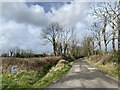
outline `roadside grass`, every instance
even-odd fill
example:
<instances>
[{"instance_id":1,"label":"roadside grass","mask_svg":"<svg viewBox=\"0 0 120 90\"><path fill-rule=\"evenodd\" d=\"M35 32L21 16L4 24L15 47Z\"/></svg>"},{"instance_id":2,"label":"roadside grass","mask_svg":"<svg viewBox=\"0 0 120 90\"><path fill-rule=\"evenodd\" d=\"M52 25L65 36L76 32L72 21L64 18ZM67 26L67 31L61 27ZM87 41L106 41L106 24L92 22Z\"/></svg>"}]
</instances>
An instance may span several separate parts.
<instances>
[{"instance_id":1,"label":"roadside grass","mask_svg":"<svg viewBox=\"0 0 120 90\"><path fill-rule=\"evenodd\" d=\"M3 72L2 75L2 89L6 89L5 90L9 88L15 89L16 88L31 88L33 84L47 74L49 70L50 70L52 66L56 66L54 64L48 63L45 65L43 65L43 67L39 69L35 70L28 70L30 71L24 70L20 71L16 73Z\"/></svg>"},{"instance_id":2,"label":"roadside grass","mask_svg":"<svg viewBox=\"0 0 120 90\"><path fill-rule=\"evenodd\" d=\"M88 58L88 60L86 60L88 63L96 67L101 71L108 74L109 75L114 78L118 79L120 76L120 70L118 68L118 63L116 62L118 58L115 56L111 56L108 58L109 57L105 58L104 57L105 63L106 64L103 64L103 60L99 58L100 59L96 60L96 55L95 58ZM97 57L98 57L98 56L97 55Z\"/></svg>"},{"instance_id":3,"label":"roadside grass","mask_svg":"<svg viewBox=\"0 0 120 90\"><path fill-rule=\"evenodd\" d=\"M99 63L90 62L92 61L87 61L88 63L94 65L95 66L101 71L105 73L106 73L114 78L118 79L119 76L117 75L120 75L120 69L119 71L117 66L116 68L113 64L114 63L109 63L105 65L102 65L102 64L98 62Z\"/></svg>"},{"instance_id":4,"label":"roadside grass","mask_svg":"<svg viewBox=\"0 0 120 90\"><path fill-rule=\"evenodd\" d=\"M33 88L42 88L47 87L52 84L55 80L57 80L68 72L73 64L73 62L69 63L61 63L57 62L59 63L49 71L43 78L36 82L33 86Z\"/></svg>"},{"instance_id":5,"label":"roadside grass","mask_svg":"<svg viewBox=\"0 0 120 90\"><path fill-rule=\"evenodd\" d=\"M73 61L72 63L68 62L64 62L64 63L59 62L55 65L48 64L46 65L41 69L39 70L34 71L36 70L28 70L30 71L24 70L19 72L15 74L12 74L8 72L3 73L2 76L2 89L5 90L16 90L18 88L39 88L46 87L52 84L55 80L59 79L59 78L67 73L73 64Z\"/></svg>"},{"instance_id":6,"label":"roadside grass","mask_svg":"<svg viewBox=\"0 0 120 90\"><path fill-rule=\"evenodd\" d=\"M0 71L0 90L2 89L2 73Z\"/></svg>"},{"instance_id":7,"label":"roadside grass","mask_svg":"<svg viewBox=\"0 0 120 90\"><path fill-rule=\"evenodd\" d=\"M16 74L4 73L2 77L2 87L3 89L10 88L30 88L38 79L43 77L44 76L44 72L32 71L24 71Z\"/></svg>"}]
</instances>

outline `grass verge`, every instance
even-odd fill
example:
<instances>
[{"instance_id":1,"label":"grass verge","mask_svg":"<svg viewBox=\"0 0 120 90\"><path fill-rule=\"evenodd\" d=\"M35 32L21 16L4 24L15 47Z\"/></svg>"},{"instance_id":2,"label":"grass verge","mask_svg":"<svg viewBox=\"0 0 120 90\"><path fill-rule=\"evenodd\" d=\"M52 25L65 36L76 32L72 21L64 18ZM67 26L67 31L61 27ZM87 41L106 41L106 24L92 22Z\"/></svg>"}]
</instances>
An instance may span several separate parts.
<instances>
[{"instance_id":1,"label":"grass verge","mask_svg":"<svg viewBox=\"0 0 120 90\"><path fill-rule=\"evenodd\" d=\"M97 62L93 61L88 58L86 61L90 64L96 67L101 71L108 74L109 75L114 78L117 79L120 77L120 70L118 69L118 65L117 64L113 62L109 62L104 65L99 61Z\"/></svg>"},{"instance_id":2,"label":"grass verge","mask_svg":"<svg viewBox=\"0 0 120 90\"><path fill-rule=\"evenodd\" d=\"M56 80L67 73L70 69L73 63L74 62L70 63L59 63L49 71L50 72L46 74L48 75L46 75L41 79L34 84L33 87L34 88L42 88L47 87L52 84L52 82Z\"/></svg>"},{"instance_id":3,"label":"grass verge","mask_svg":"<svg viewBox=\"0 0 120 90\"><path fill-rule=\"evenodd\" d=\"M50 68L49 70L50 66L48 65L47 65L41 70L37 71L33 70L27 71L22 71L18 73L14 74L11 74L7 72L8 73L3 73L2 76L2 89L5 90L17 90L17 88L40 88L49 86L54 81L67 73L71 67L73 63L65 62L67 63L63 63L57 62L59 63L55 66L52 66L51 70Z\"/></svg>"}]
</instances>

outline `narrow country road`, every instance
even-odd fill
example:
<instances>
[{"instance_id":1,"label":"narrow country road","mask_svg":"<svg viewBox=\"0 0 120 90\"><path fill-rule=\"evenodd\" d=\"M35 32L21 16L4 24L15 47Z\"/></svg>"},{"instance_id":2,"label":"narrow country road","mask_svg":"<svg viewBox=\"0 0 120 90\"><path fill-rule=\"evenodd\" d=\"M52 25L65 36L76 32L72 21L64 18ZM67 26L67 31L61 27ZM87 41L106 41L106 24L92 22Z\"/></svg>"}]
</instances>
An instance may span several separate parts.
<instances>
[{"instance_id":1,"label":"narrow country road","mask_svg":"<svg viewBox=\"0 0 120 90\"><path fill-rule=\"evenodd\" d=\"M118 88L118 82L110 77L108 75L101 72L96 68L87 63L86 61L82 59L78 59L70 70L68 74L64 77L59 80L51 86L49 87L52 88Z\"/></svg>"}]
</instances>

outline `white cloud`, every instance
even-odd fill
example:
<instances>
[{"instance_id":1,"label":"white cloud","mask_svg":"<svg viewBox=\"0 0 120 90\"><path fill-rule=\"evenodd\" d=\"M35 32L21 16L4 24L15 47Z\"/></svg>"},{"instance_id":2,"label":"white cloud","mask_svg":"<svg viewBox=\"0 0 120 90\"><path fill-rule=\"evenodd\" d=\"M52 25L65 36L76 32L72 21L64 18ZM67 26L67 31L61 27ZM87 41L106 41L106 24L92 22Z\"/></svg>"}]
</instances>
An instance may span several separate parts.
<instances>
[{"instance_id":1,"label":"white cloud","mask_svg":"<svg viewBox=\"0 0 120 90\"><path fill-rule=\"evenodd\" d=\"M88 3L73 2L70 4L65 4L64 6L57 10L54 10L54 14L53 21L57 21L64 25L64 24L70 26L71 27L75 26L78 22L84 22L85 20L84 16L85 18L88 14L88 10L85 9L88 8Z\"/></svg>"},{"instance_id":2,"label":"white cloud","mask_svg":"<svg viewBox=\"0 0 120 90\"><path fill-rule=\"evenodd\" d=\"M1 0L0 2L26 2L28 0Z\"/></svg>"},{"instance_id":3,"label":"white cloud","mask_svg":"<svg viewBox=\"0 0 120 90\"><path fill-rule=\"evenodd\" d=\"M74 25L75 27L76 23L80 21L83 22L85 21L85 18L88 14L88 10L85 9L88 9L88 4L90 3L83 3L79 2L76 0L76 2L72 2L71 4L66 4L61 7L60 8L56 10L53 8L50 10L54 13L49 12L47 13L46 14L43 7L39 5L33 5L29 7L24 3L3 3L3 16L5 16L13 19L14 20L19 23L24 23L40 26L48 25L51 22L56 21L61 23L62 24L68 25L73 27Z\"/></svg>"},{"instance_id":4,"label":"white cloud","mask_svg":"<svg viewBox=\"0 0 120 90\"><path fill-rule=\"evenodd\" d=\"M46 51L48 51L44 49L45 47L41 44L43 43L41 39L40 41L40 29L39 27L31 26L32 25L19 24L13 21L9 21L9 22L3 25L3 29L2 29L1 33L2 32L2 35L0 38L1 43L0 44L2 45L2 49L5 50L9 50L11 48L18 47L22 49L31 49L37 52L41 52L45 50ZM49 50L51 50L51 47L49 47Z\"/></svg>"},{"instance_id":5,"label":"white cloud","mask_svg":"<svg viewBox=\"0 0 120 90\"><path fill-rule=\"evenodd\" d=\"M48 25L50 21L50 19L47 14L47 12L46 14L43 8L43 7L36 5L29 7L24 3L3 3L2 5L3 13L2 11L3 16L7 17L14 20L18 23L24 23L33 25L40 26ZM49 15L51 14L49 13L48 13Z\"/></svg>"},{"instance_id":6,"label":"white cloud","mask_svg":"<svg viewBox=\"0 0 120 90\"><path fill-rule=\"evenodd\" d=\"M3 3L3 14L2 12L3 18L3 28L0 32L2 32L2 36L0 37L2 46L2 48L7 50L8 49L12 47L19 47L25 49L31 49L37 51L37 52L52 51L52 49L51 45L42 46L44 45L40 44L44 42L41 40L40 39L40 28L47 25L51 22L56 21L60 23L61 24L66 25L69 27L75 27L77 33L79 33L77 38L81 38L81 36L85 31L86 28L85 28L87 20L89 19L88 14L89 9L88 8L88 3L85 3L73 2L70 4L66 4L61 7L58 9L57 10L53 8L51 9L53 13L49 12L45 13L45 11L43 7L38 5L33 5L29 7L24 3L9 3L5 2L7 3ZM86 9L87 7L87 11Z\"/></svg>"}]
</instances>

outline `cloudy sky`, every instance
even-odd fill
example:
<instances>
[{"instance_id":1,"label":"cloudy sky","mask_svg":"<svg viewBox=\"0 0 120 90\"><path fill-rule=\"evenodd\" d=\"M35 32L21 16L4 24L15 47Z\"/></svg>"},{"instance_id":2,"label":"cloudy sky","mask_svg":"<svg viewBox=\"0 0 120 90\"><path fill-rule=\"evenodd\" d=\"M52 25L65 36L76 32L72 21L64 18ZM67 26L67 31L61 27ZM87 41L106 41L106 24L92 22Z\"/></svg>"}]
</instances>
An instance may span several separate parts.
<instances>
[{"instance_id":1,"label":"cloudy sky","mask_svg":"<svg viewBox=\"0 0 120 90\"><path fill-rule=\"evenodd\" d=\"M89 33L88 28L93 19L92 18L89 14L91 10L91 8L90 8L92 4L91 2L79 2L79 0L73 0L65 2L25 2L24 1L22 2L2 2L2 5L0 2L0 7L2 7L2 12L0 12L1 13L0 20L2 19L2 22L0 22L0 31L0 45L2 45L2 51L6 51L12 48L17 47L21 48L22 49L31 49L37 53L47 52L51 52L52 50L52 48L50 44L49 43L45 45L44 44L44 40L41 39L40 33L42 28L48 25L52 22L59 22L59 23L68 27L74 28L76 33L77 33L77 37L80 41L86 33Z\"/></svg>"}]
</instances>

